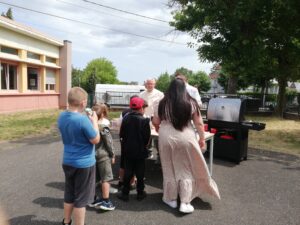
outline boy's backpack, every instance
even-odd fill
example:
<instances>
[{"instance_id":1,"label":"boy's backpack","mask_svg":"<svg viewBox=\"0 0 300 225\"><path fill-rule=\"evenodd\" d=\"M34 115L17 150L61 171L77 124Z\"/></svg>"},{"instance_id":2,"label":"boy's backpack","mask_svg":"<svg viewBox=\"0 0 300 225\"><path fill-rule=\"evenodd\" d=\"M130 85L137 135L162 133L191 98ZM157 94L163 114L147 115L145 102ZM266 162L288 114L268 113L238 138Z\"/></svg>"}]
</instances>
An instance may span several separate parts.
<instances>
[{"instance_id":1,"label":"boy's backpack","mask_svg":"<svg viewBox=\"0 0 300 225\"><path fill-rule=\"evenodd\" d=\"M101 128L99 134L100 132L100 142L97 144L95 146L96 153L96 157L97 161L107 160L108 159L113 157L114 153L113 141L111 133L109 127L105 126Z\"/></svg>"}]
</instances>

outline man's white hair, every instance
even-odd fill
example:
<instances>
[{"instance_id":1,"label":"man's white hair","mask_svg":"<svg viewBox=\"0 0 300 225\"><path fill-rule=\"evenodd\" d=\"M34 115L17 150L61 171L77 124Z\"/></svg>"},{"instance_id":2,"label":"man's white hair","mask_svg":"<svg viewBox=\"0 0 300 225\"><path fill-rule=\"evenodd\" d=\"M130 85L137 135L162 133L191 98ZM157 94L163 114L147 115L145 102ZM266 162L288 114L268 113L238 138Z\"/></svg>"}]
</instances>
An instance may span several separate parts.
<instances>
[{"instance_id":1,"label":"man's white hair","mask_svg":"<svg viewBox=\"0 0 300 225\"><path fill-rule=\"evenodd\" d=\"M148 81L154 81L156 84L156 79L154 78L147 78L145 81L146 84Z\"/></svg>"}]
</instances>

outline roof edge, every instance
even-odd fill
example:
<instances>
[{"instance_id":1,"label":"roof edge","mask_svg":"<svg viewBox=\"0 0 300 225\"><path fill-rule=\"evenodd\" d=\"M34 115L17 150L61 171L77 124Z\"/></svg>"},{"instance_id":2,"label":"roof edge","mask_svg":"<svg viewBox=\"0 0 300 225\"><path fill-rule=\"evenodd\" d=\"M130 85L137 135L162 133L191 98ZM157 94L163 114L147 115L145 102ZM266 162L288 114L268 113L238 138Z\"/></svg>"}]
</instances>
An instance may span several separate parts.
<instances>
[{"instance_id":1,"label":"roof edge","mask_svg":"<svg viewBox=\"0 0 300 225\"><path fill-rule=\"evenodd\" d=\"M32 37L57 46L63 46L64 44L64 42L51 37L32 28L28 26L22 24L9 19L2 16L0 16L0 26L1 26L19 33L24 34L28 36Z\"/></svg>"}]
</instances>

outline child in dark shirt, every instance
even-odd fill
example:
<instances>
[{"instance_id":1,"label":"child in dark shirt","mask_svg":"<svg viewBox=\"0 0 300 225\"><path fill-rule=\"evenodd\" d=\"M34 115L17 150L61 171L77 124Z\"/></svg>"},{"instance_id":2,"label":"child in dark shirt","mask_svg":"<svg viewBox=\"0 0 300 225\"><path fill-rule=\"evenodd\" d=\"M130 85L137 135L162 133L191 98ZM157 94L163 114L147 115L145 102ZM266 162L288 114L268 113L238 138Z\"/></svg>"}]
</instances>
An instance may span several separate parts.
<instances>
[{"instance_id":1,"label":"child in dark shirt","mask_svg":"<svg viewBox=\"0 0 300 225\"><path fill-rule=\"evenodd\" d=\"M148 152L147 150L147 146L149 142L151 132L150 127L149 118L144 118L143 116L146 106L145 102L142 98L136 97L130 100L130 108L133 110L127 114L123 119L122 124L120 130L120 134L122 153L124 157L124 167L125 171L124 178L124 185L121 192L118 196L118 198L125 201L129 201L130 181L135 173L137 180L137 199L140 200L144 199L146 196L144 181L145 165L145 160L147 157Z\"/></svg>"},{"instance_id":2,"label":"child in dark shirt","mask_svg":"<svg viewBox=\"0 0 300 225\"><path fill-rule=\"evenodd\" d=\"M120 167L119 170L119 179L118 188L119 190L123 188L123 187L124 181L123 183L124 177L124 160L123 151L121 147ZM120 116L120 120L124 120L122 119L128 115L131 111L132 113L132 109L130 107L123 110ZM135 188L136 178L137 177L133 176L130 182L131 186L131 189ZM139 97L138 95L134 95L130 97L130 101L132 98Z\"/></svg>"}]
</instances>

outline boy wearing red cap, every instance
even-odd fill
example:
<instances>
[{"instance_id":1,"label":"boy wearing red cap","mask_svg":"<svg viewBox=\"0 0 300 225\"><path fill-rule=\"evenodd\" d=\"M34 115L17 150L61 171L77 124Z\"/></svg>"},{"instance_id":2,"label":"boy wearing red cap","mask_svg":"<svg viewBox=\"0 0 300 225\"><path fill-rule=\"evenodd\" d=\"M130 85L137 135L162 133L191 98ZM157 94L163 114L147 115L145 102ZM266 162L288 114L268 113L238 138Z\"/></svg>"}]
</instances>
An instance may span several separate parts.
<instances>
[{"instance_id":1,"label":"boy wearing red cap","mask_svg":"<svg viewBox=\"0 0 300 225\"><path fill-rule=\"evenodd\" d=\"M144 181L145 165L145 160L148 155L147 146L149 142L151 132L150 127L150 122L149 118L143 118L144 111L147 106L146 102L142 98L138 97L135 97L130 100L130 108L133 110L123 118L122 123L120 130L120 136L121 144L124 156L124 165L125 169L124 180L124 185L121 192L118 196L118 198L125 201L129 201L130 181L135 173L137 180L137 200L143 200L146 196Z\"/></svg>"}]
</instances>

